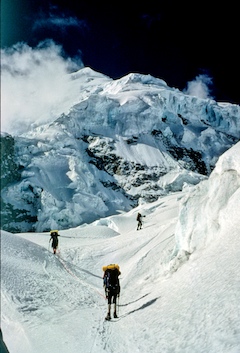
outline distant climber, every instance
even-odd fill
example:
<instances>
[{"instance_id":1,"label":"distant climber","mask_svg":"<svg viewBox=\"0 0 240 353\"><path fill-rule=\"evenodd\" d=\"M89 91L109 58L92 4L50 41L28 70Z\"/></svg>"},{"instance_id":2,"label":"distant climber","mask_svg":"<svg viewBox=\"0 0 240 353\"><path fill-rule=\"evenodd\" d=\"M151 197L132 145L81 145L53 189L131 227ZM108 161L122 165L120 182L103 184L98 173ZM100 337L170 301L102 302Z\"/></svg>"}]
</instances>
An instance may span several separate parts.
<instances>
[{"instance_id":1,"label":"distant climber","mask_svg":"<svg viewBox=\"0 0 240 353\"><path fill-rule=\"evenodd\" d=\"M104 272L103 279L103 285L105 289L106 299L108 299L108 309L107 316L104 318L107 320L111 320L111 305L113 302L114 306L114 318L117 318L117 299L120 295L120 287L119 276L121 273L118 265L116 264L111 264L107 266L105 266L102 268Z\"/></svg>"},{"instance_id":2,"label":"distant climber","mask_svg":"<svg viewBox=\"0 0 240 353\"><path fill-rule=\"evenodd\" d=\"M138 212L137 217L136 219L138 223L137 226L137 230L142 229L142 218L146 216L142 216L140 212L139 214Z\"/></svg>"},{"instance_id":3,"label":"distant climber","mask_svg":"<svg viewBox=\"0 0 240 353\"><path fill-rule=\"evenodd\" d=\"M55 255L58 247L58 236L59 238L58 230L52 230L50 233L50 237L49 244L52 239L52 244L53 252Z\"/></svg>"}]
</instances>

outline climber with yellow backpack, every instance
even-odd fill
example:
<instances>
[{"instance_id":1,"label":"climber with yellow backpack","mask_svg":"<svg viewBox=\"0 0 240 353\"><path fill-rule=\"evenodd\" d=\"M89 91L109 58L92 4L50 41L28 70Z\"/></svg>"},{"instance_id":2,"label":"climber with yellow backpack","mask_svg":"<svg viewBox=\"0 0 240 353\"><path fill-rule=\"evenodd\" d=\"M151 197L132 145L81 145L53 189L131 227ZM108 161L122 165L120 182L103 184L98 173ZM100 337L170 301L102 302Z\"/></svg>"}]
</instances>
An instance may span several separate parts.
<instances>
[{"instance_id":1,"label":"climber with yellow backpack","mask_svg":"<svg viewBox=\"0 0 240 353\"><path fill-rule=\"evenodd\" d=\"M107 320L111 320L111 305L113 302L114 306L114 310L113 317L117 319L117 299L120 295L120 288L119 275L121 274L120 270L119 265L115 264L111 264L107 266L103 266L104 275L103 276L103 284L105 291L106 298L108 301L108 310L107 315L105 319Z\"/></svg>"},{"instance_id":2,"label":"climber with yellow backpack","mask_svg":"<svg viewBox=\"0 0 240 353\"><path fill-rule=\"evenodd\" d=\"M52 244L53 252L55 255L58 247L58 238L60 235L58 234L58 230L52 230L51 232L50 230L50 235L49 244L52 239Z\"/></svg>"}]
</instances>

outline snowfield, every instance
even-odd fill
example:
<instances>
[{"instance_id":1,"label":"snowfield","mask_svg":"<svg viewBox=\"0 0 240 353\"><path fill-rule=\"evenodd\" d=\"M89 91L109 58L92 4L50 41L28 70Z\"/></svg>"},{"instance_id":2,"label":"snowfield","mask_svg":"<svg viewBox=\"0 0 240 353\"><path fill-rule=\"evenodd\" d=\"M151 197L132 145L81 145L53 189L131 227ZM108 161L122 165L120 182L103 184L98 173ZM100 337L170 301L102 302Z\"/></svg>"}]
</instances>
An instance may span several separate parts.
<instances>
[{"instance_id":1,"label":"snowfield","mask_svg":"<svg viewBox=\"0 0 240 353\"><path fill-rule=\"evenodd\" d=\"M195 186L186 186L183 191L167 195L150 204L145 203L128 212L124 212L67 230L60 231L58 255L53 255L49 246L49 233L27 233L13 234L1 231L1 324L4 340L11 353L190 353L240 353L240 279L239 275L240 257L240 142L222 155L210 177ZM102 281L102 266L118 262L121 272L121 293L118 305L118 318L108 322L104 320L107 310ZM136 232L136 215L138 211L145 215L143 229Z\"/></svg>"}]
</instances>

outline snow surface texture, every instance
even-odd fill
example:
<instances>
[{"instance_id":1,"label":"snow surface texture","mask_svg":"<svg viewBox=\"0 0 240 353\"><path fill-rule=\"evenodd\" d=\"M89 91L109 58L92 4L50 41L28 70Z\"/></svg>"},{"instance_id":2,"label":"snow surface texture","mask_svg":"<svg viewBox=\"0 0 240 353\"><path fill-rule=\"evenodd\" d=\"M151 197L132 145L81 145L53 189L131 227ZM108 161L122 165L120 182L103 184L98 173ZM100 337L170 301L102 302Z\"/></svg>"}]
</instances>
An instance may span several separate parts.
<instances>
[{"instance_id":1,"label":"snow surface texture","mask_svg":"<svg viewBox=\"0 0 240 353\"><path fill-rule=\"evenodd\" d=\"M169 87L165 82L149 75L131 74L117 80L113 80L88 68L84 68L72 74L69 83L69 94L62 103L62 115L51 123L36 127L27 133L12 138L8 136L3 137L4 163L2 167L2 219L3 229L11 232L34 231L48 231L53 228L64 229L91 222L101 217L109 216L121 211L127 211L146 202L151 202L171 192L181 191L186 185L195 185L208 176L220 155L239 140L240 122L240 107L236 105L217 103L211 100L199 99ZM68 105L69 112L65 113Z\"/></svg>"},{"instance_id":2,"label":"snow surface texture","mask_svg":"<svg viewBox=\"0 0 240 353\"><path fill-rule=\"evenodd\" d=\"M52 254L48 244L49 233L31 233L13 234L1 231L1 306L2 310L1 323L4 339L11 353L143 353L240 353L240 281L239 277L240 249L240 142L222 155L210 177L195 186L185 188L184 191L165 196L152 203L143 205L122 214L100 219L91 224L67 230L61 231L59 251L57 255ZM108 322L104 320L107 310L107 306L102 285L102 266L110 263L119 263L121 271L121 294L118 304L119 318ZM136 232L136 215L138 211L145 215L143 229Z\"/></svg>"}]
</instances>

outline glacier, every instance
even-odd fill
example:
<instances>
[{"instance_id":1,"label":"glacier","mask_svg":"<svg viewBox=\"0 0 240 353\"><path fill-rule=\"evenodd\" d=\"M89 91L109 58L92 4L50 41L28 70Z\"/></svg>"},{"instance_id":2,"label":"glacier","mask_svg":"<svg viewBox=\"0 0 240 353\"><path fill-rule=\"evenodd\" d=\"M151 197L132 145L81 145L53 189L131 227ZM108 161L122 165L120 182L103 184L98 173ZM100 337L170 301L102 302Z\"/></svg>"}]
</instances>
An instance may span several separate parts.
<instances>
[{"instance_id":1,"label":"glacier","mask_svg":"<svg viewBox=\"0 0 240 353\"><path fill-rule=\"evenodd\" d=\"M240 140L240 106L187 95L177 89L169 87L163 80L147 75L132 73L121 78L114 80L89 68L83 68L77 72L69 74L71 78L68 99L73 95L75 103L62 101L62 114L51 122L34 126L26 132L16 136L5 133L1 134L2 157L1 190L1 217L2 229L13 232L44 231L51 229L65 229L94 221L100 218L130 210L139 205L155 201L168 194L180 191L189 186L195 185L208 178L221 155Z\"/></svg>"},{"instance_id":2,"label":"glacier","mask_svg":"<svg viewBox=\"0 0 240 353\"><path fill-rule=\"evenodd\" d=\"M240 283L238 274L240 241L239 232L240 204L240 142L222 154L209 178L193 186L188 185L183 191L171 193L151 203L145 203L130 211L100 219L90 224L84 224L78 227L60 231L58 255L52 255L49 245L49 232L30 232L17 234L1 231L1 326L4 340L11 353L105 353L116 352L116 346L119 353L170 353L238 353L240 349L240 303L239 299ZM102 266L118 262L121 270L121 293L118 302L118 319L114 319L110 322L104 320L107 310L107 302L104 295ZM137 225L136 216L139 211L145 216L142 231L136 231Z\"/></svg>"}]
</instances>

